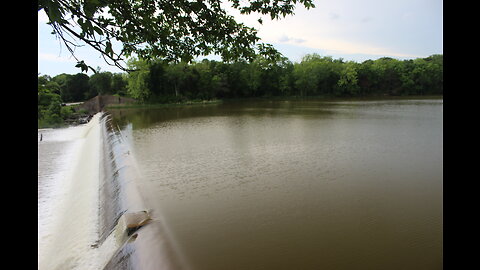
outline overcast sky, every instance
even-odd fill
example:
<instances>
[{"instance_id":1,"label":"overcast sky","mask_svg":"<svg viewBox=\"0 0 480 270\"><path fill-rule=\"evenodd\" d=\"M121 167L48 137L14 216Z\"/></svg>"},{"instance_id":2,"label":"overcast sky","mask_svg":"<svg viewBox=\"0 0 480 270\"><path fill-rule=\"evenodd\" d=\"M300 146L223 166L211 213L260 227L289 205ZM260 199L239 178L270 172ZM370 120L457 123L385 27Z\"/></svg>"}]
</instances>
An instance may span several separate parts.
<instances>
[{"instance_id":1,"label":"overcast sky","mask_svg":"<svg viewBox=\"0 0 480 270\"><path fill-rule=\"evenodd\" d=\"M443 0L320 0L315 2L316 8L308 10L299 6L293 15L277 21L272 21L267 17L263 17L263 26L257 22L259 15L242 16L235 12L230 13L240 21L259 30L258 34L263 42L272 44L281 52L292 61L299 62L305 54L312 53L359 62L369 59L373 60L386 56L402 60L428 56L434 54L443 54ZM75 68L76 61L64 46L51 34L52 28L46 24L47 18L43 11L38 12L38 73L54 76L63 73L75 74L80 72L80 68ZM93 67L99 66L102 71L121 72L118 68L107 65L99 53L85 46L76 50L77 57Z\"/></svg>"}]
</instances>

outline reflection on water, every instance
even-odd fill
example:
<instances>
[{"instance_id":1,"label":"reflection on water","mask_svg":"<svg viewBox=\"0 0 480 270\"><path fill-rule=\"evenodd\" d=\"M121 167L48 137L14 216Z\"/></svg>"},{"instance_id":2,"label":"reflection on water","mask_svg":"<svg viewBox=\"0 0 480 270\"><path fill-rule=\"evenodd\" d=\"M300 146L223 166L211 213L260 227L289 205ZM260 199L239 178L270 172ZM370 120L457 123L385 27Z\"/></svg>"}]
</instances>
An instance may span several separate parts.
<instances>
[{"instance_id":1,"label":"reflection on water","mask_svg":"<svg viewBox=\"0 0 480 270\"><path fill-rule=\"evenodd\" d=\"M208 105L147 109L111 110L129 140L143 178L140 189L157 214L163 218L178 246L193 269L437 269L442 267L443 99L428 100L322 101L247 101Z\"/></svg>"}]
</instances>

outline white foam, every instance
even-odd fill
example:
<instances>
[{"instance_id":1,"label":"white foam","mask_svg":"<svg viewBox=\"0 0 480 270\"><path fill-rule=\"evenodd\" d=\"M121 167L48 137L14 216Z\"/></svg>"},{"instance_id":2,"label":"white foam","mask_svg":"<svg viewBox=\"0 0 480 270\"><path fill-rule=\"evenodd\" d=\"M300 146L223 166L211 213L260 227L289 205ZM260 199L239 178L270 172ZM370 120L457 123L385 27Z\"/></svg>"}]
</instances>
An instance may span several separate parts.
<instances>
[{"instance_id":1,"label":"white foam","mask_svg":"<svg viewBox=\"0 0 480 270\"><path fill-rule=\"evenodd\" d=\"M100 179L101 161L110 153L104 153L104 143L111 145L109 139L104 140L108 134L104 134L105 128L102 118L102 113L98 113L86 125L65 129L39 130L39 154L39 197L38 208L39 212L38 269L103 269L125 242L125 228L119 223L105 241L100 241L100 182L106 179ZM120 139L120 143L115 145L115 159L119 166L116 172L121 176L117 179L120 186L119 199L120 207L128 213L147 210L137 185L141 176L135 159L130 151L129 142L123 140L129 135L124 134L113 140ZM146 264L155 268L159 265L169 265L168 269L176 269L178 264L171 243L157 220L156 225L149 229L140 232L140 238L135 246L141 249L136 253L141 265Z\"/></svg>"},{"instance_id":2,"label":"white foam","mask_svg":"<svg viewBox=\"0 0 480 270\"><path fill-rule=\"evenodd\" d=\"M101 114L96 114L88 124L82 126L54 131L41 131L46 133L40 143L54 143L67 146L61 151L56 159L60 159L62 165L58 167L54 166L53 170L58 169L48 189L41 203L39 195L39 234L38 269L99 269L99 260L96 249L91 247L98 238L97 226L98 212L98 198L100 147L101 139L99 120ZM40 161L40 145L39 147L39 163ZM42 219L42 215L50 217Z\"/></svg>"}]
</instances>

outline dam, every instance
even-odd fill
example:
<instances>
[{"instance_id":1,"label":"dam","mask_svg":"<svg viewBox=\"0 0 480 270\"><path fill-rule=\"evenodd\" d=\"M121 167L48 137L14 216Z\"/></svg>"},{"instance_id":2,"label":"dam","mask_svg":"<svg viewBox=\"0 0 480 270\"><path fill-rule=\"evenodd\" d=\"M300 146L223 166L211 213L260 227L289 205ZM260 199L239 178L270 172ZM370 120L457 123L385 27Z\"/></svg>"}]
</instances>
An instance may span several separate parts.
<instances>
[{"instance_id":1,"label":"dam","mask_svg":"<svg viewBox=\"0 0 480 270\"><path fill-rule=\"evenodd\" d=\"M161 221L150 213L144 204L136 186L138 174L133 159L129 157L129 151L119 132L112 127L106 114L98 112L87 124L68 128L39 130L38 163L38 269L182 269L167 238Z\"/></svg>"}]
</instances>

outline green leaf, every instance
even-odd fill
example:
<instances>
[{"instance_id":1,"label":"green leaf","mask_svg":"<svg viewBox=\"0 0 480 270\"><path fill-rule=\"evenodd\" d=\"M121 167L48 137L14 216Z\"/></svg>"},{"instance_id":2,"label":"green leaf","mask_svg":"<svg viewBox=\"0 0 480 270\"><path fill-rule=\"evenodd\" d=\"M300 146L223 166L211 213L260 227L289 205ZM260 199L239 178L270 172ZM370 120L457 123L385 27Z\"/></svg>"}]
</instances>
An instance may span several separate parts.
<instances>
[{"instance_id":1,"label":"green leaf","mask_svg":"<svg viewBox=\"0 0 480 270\"><path fill-rule=\"evenodd\" d=\"M78 64L74 67L80 68L83 73L84 71L86 72L88 71L88 67L83 60L76 63Z\"/></svg>"},{"instance_id":2,"label":"green leaf","mask_svg":"<svg viewBox=\"0 0 480 270\"><path fill-rule=\"evenodd\" d=\"M97 0L85 0L85 2L83 8L84 11L86 16L90 18L92 18L95 13L99 7L99 1Z\"/></svg>"},{"instance_id":3,"label":"green leaf","mask_svg":"<svg viewBox=\"0 0 480 270\"><path fill-rule=\"evenodd\" d=\"M96 32L100 35L103 35L103 32L99 27L95 26L93 28L95 32Z\"/></svg>"},{"instance_id":4,"label":"green leaf","mask_svg":"<svg viewBox=\"0 0 480 270\"><path fill-rule=\"evenodd\" d=\"M83 60L76 63L78 64L74 66L76 67L82 67L80 66L85 65L84 61Z\"/></svg>"},{"instance_id":5,"label":"green leaf","mask_svg":"<svg viewBox=\"0 0 480 270\"><path fill-rule=\"evenodd\" d=\"M110 41L108 41L106 42L105 53L106 53L110 55L110 56L114 56L113 55L112 45Z\"/></svg>"}]
</instances>

